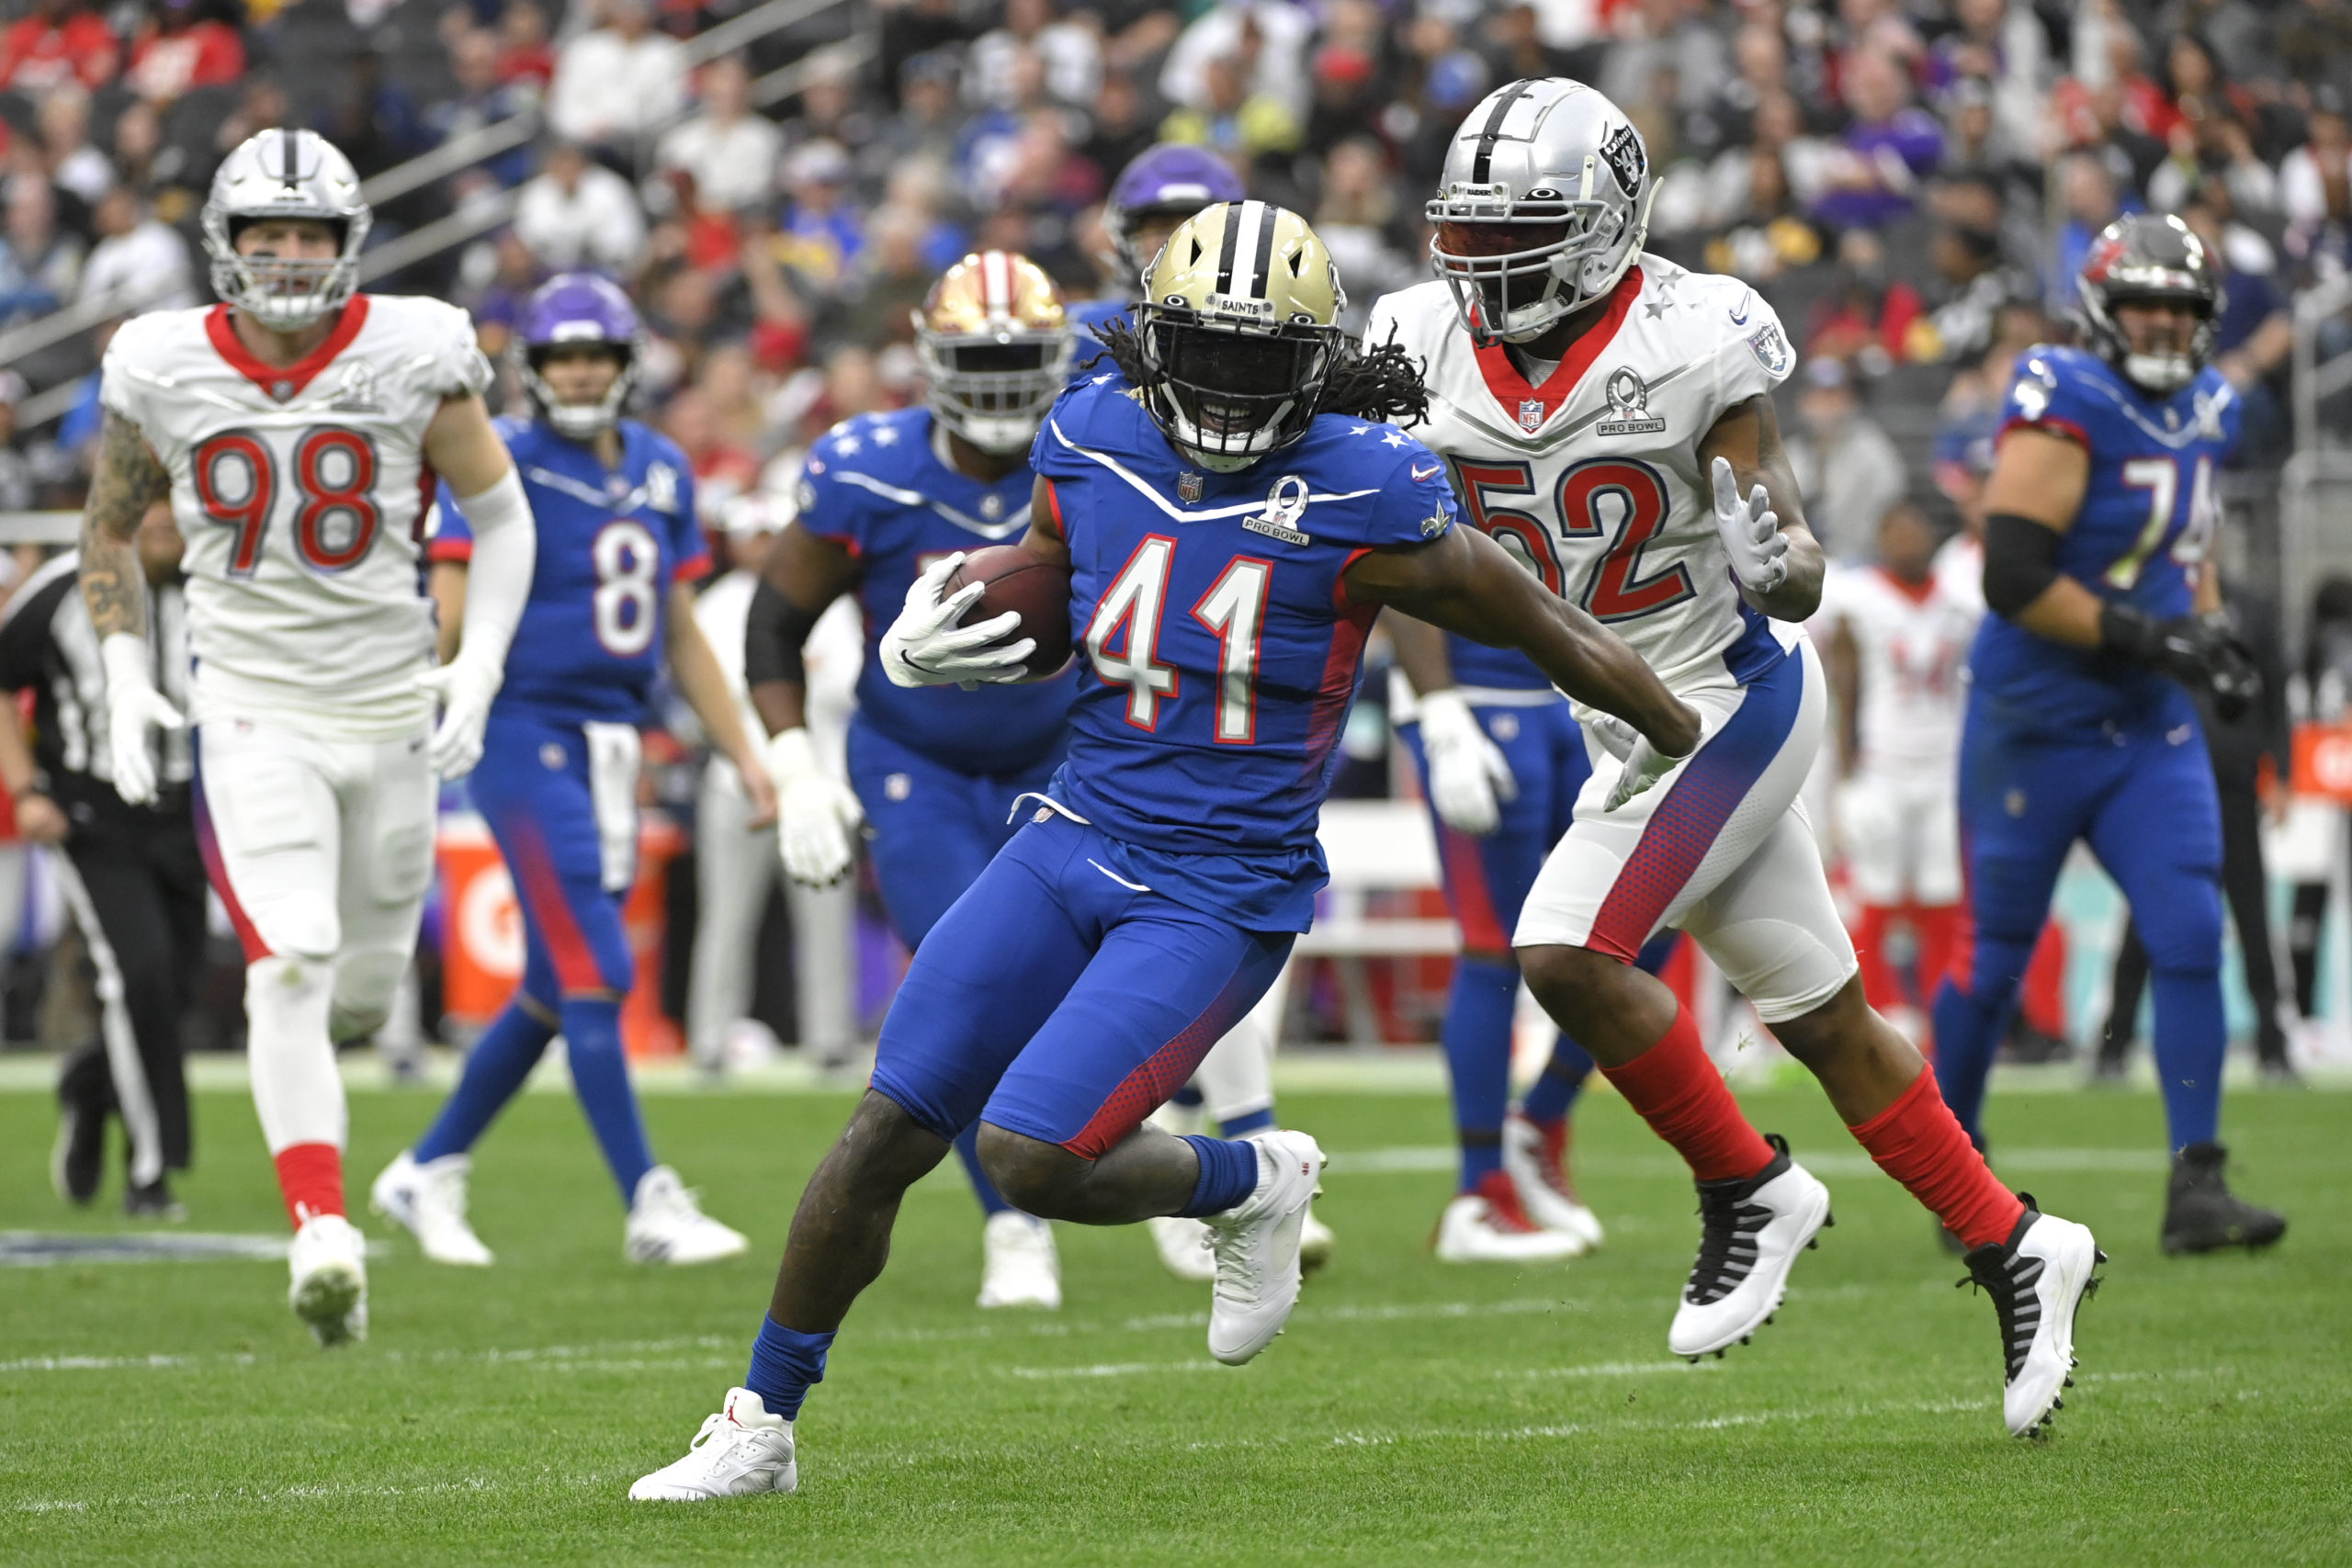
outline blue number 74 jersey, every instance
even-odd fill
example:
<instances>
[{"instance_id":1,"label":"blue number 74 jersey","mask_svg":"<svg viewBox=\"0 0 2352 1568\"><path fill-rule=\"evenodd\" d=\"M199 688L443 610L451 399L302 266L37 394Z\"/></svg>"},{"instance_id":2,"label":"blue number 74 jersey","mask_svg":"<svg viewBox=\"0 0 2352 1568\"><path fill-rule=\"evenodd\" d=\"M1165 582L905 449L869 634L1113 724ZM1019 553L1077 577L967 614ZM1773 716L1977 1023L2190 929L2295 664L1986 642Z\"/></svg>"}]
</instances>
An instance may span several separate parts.
<instances>
[{"instance_id":1,"label":"blue number 74 jersey","mask_svg":"<svg viewBox=\"0 0 2352 1568\"><path fill-rule=\"evenodd\" d=\"M1080 666L1068 762L1057 784L1057 799L1137 853L1134 879L1252 929L1305 931L1325 874L1315 835L1376 606L1350 604L1340 580L1356 558L1374 548L1437 539L1458 516L1442 461L1394 426L1328 414L1317 417L1302 441L1238 474L1201 471L1172 448L1121 376L1106 371L1065 391L1035 441L1032 465L1046 479L1072 562L1072 636Z\"/></svg>"},{"instance_id":2,"label":"blue number 74 jersey","mask_svg":"<svg viewBox=\"0 0 2352 1568\"><path fill-rule=\"evenodd\" d=\"M2004 431L2023 426L2060 435L2083 445L2090 458L2087 489L2075 520L2061 539L2057 568L2105 600L2129 604L2160 619L2188 615L2194 604L2193 570L2208 555L2218 517L2213 475L2237 443L2243 410L2226 378L2210 367L2178 392L2160 397L2139 391L2102 358L2078 348L2040 345L2019 358L2007 399ZM2000 723L2026 732L2064 734L2111 724L2128 728L2171 727L2189 709L2179 685L2134 663L2044 639L1996 615L1983 622L1971 660L1971 682Z\"/></svg>"}]
</instances>

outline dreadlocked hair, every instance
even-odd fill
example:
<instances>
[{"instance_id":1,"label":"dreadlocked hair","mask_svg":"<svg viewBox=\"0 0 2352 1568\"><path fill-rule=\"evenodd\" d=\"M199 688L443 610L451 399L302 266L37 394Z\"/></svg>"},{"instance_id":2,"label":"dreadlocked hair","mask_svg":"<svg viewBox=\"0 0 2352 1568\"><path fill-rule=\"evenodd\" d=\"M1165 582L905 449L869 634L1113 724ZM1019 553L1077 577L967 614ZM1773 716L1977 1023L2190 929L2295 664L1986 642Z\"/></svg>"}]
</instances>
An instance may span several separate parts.
<instances>
[{"instance_id":1,"label":"dreadlocked hair","mask_svg":"<svg viewBox=\"0 0 2352 1568\"><path fill-rule=\"evenodd\" d=\"M1426 419L1428 396L1419 365L1396 341L1393 325L1389 340L1369 350L1343 338L1317 398L1315 412L1410 427ZM1099 324L1093 330L1104 347L1080 368L1088 371L1107 358L1128 381L1141 387L1148 377L1139 336L1123 316Z\"/></svg>"}]
</instances>

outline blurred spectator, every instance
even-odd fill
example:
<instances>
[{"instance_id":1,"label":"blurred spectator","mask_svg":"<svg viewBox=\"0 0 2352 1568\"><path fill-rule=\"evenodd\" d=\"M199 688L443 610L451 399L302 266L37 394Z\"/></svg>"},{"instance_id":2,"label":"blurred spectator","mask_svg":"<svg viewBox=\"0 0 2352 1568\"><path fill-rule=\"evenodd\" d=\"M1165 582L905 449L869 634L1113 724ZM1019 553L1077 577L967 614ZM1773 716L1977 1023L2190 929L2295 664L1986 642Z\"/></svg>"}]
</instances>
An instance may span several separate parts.
<instances>
[{"instance_id":1,"label":"blurred spectator","mask_svg":"<svg viewBox=\"0 0 2352 1568\"><path fill-rule=\"evenodd\" d=\"M556 58L548 39L546 14L533 0L509 0L500 17L497 37L499 54L497 73L500 81L536 95L545 95L554 75Z\"/></svg>"},{"instance_id":2,"label":"blurred spectator","mask_svg":"<svg viewBox=\"0 0 2352 1568\"><path fill-rule=\"evenodd\" d=\"M1884 430L1865 412L1852 367L1836 357L1817 356L1805 360L1798 402L1801 430L1787 442L1791 462L1805 499L1806 521L1832 559L1862 558L1871 549L1879 520L1907 493L1907 481L1903 457Z\"/></svg>"},{"instance_id":3,"label":"blurred spectator","mask_svg":"<svg viewBox=\"0 0 2352 1568\"><path fill-rule=\"evenodd\" d=\"M650 0L603 0L603 24L571 39L559 52L548 97L548 121L555 132L567 140L591 145L621 145L656 130L683 107L686 96L684 52L675 39L652 30Z\"/></svg>"},{"instance_id":4,"label":"blurred spectator","mask_svg":"<svg viewBox=\"0 0 2352 1568\"><path fill-rule=\"evenodd\" d=\"M1144 94L1132 77L1122 73L1105 75L1095 100L1090 120L1091 135L1079 151L1107 181L1114 181L1125 165L1155 141L1156 130L1147 111Z\"/></svg>"},{"instance_id":5,"label":"blurred spectator","mask_svg":"<svg viewBox=\"0 0 2352 1568\"><path fill-rule=\"evenodd\" d=\"M28 13L0 33L0 87L37 96L69 80L93 91L112 81L120 64L120 45L109 27L82 0L30 0Z\"/></svg>"},{"instance_id":6,"label":"blurred spectator","mask_svg":"<svg viewBox=\"0 0 2352 1568\"><path fill-rule=\"evenodd\" d=\"M78 240L57 226L55 191L45 179L21 175L6 182L6 234L0 234L0 327L54 310L76 294L84 254Z\"/></svg>"},{"instance_id":7,"label":"blurred spectator","mask_svg":"<svg viewBox=\"0 0 2352 1568\"><path fill-rule=\"evenodd\" d=\"M982 35L972 46L965 62L963 90L967 100L976 105L1009 107L1016 102L1012 66L1023 51L1034 52L1044 65L1046 91L1065 106L1085 106L1094 101L1102 72L1098 35L1084 25L1056 19L1053 0L1005 0L1002 25Z\"/></svg>"},{"instance_id":8,"label":"blurred spectator","mask_svg":"<svg viewBox=\"0 0 2352 1568\"><path fill-rule=\"evenodd\" d=\"M1314 225L1338 265L1349 294L1349 306L1341 323L1350 333L1361 333L1373 302L1382 295L1412 286L1427 276L1421 259L1406 255L1391 242L1390 233L1397 217L1396 195L1382 148L1369 137L1344 141L1329 150L1323 198L1313 218Z\"/></svg>"},{"instance_id":9,"label":"blurred spectator","mask_svg":"<svg viewBox=\"0 0 2352 1568\"><path fill-rule=\"evenodd\" d=\"M1205 63L1200 104L1180 107L1161 124L1159 140L1208 147L1229 157L1247 161L1270 152L1288 152L1299 144L1303 130L1288 99L1251 88L1248 59L1238 54L1218 57Z\"/></svg>"},{"instance_id":10,"label":"blurred spectator","mask_svg":"<svg viewBox=\"0 0 2352 1568\"><path fill-rule=\"evenodd\" d=\"M115 118L111 137L112 162L119 179L153 199L187 172L186 151L164 143L161 117L154 107L141 100L126 105Z\"/></svg>"},{"instance_id":11,"label":"blurred spectator","mask_svg":"<svg viewBox=\"0 0 2352 1568\"><path fill-rule=\"evenodd\" d=\"M78 299L85 300L109 299L122 302L119 314L128 315L149 310L181 308L197 303L187 245L177 231L154 218L141 197L128 187L117 186L97 203L95 215L99 239L82 272Z\"/></svg>"},{"instance_id":12,"label":"blurred spectator","mask_svg":"<svg viewBox=\"0 0 2352 1568\"><path fill-rule=\"evenodd\" d=\"M858 295L842 321L842 335L850 341L876 345L912 342L911 313L920 306L937 273L922 254L926 222L919 212L887 205L875 212L868 225L868 244L860 271Z\"/></svg>"},{"instance_id":13,"label":"blurred spectator","mask_svg":"<svg viewBox=\"0 0 2352 1568\"><path fill-rule=\"evenodd\" d=\"M1184 29L1169 52L1158 83L1160 95L1174 105L1204 111L1212 109L1210 69L1215 61L1235 61L1242 76L1237 97L1260 97L1280 106L1302 106L1310 101L1305 55L1316 27L1307 10L1286 0L1231 0L1204 10Z\"/></svg>"},{"instance_id":14,"label":"blurred spectator","mask_svg":"<svg viewBox=\"0 0 2352 1568\"><path fill-rule=\"evenodd\" d=\"M784 176L790 201L776 241L778 257L790 271L819 291L831 292L841 286L864 248L860 214L847 194L852 164L846 152L836 143L818 141L795 151L786 161Z\"/></svg>"},{"instance_id":15,"label":"blurred spectator","mask_svg":"<svg viewBox=\"0 0 2352 1568\"><path fill-rule=\"evenodd\" d=\"M2300 257L2344 256L2346 230L2352 225L2352 123L2348 123L2342 98L2331 88L2314 94L2306 142L2286 154L2279 166L2280 206L2289 223L2287 243L2290 253Z\"/></svg>"},{"instance_id":16,"label":"blurred spectator","mask_svg":"<svg viewBox=\"0 0 2352 1568\"><path fill-rule=\"evenodd\" d=\"M2025 287L2003 263L1998 232L1977 224L1946 220L1936 226L1929 255L1935 276L1928 301L1928 312L1910 332L1905 357L1920 361L1951 361L1978 358L1990 344L1995 321L2001 309Z\"/></svg>"},{"instance_id":17,"label":"blurred spectator","mask_svg":"<svg viewBox=\"0 0 2352 1568\"><path fill-rule=\"evenodd\" d=\"M750 111L751 75L741 57L727 56L709 63L700 74L700 112L663 135L655 158L662 168L684 170L693 176L699 202L709 211L729 212L766 203L775 193L784 137L774 123Z\"/></svg>"},{"instance_id":18,"label":"blurred spectator","mask_svg":"<svg viewBox=\"0 0 2352 1568\"><path fill-rule=\"evenodd\" d=\"M2078 297L2076 279L2095 236L2126 209L2118 197L2114 175L2106 164L2092 154L2079 152L2068 155L2059 166L2059 192L2064 216L2059 227L2045 284L2045 295L2053 312L2064 313L2074 310Z\"/></svg>"},{"instance_id":19,"label":"blurred spectator","mask_svg":"<svg viewBox=\"0 0 2352 1568\"><path fill-rule=\"evenodd\" d=\"M2285 372L2292 353L2294 333L2289 299L2275 281L2276 258L2267 243L2245 225L2227 221L2227 191L2217 184L2193 197L2179 215L2204 243L2224 293L2215 337L2216 364L2245 401L2244 432L2233 467L2264 468L2284 460L2290 445L2289 417L2282 398Z\"/></svg>"},{"instance_id":20,"label":"blurred spectator","mask_svg":"<svg viewBox=\"0 0 2352 1568\"><path fill-rule=\"evenodd\" d=\"M90 96L77 85L69 83L51 89L41 100L39 110L41 150L54 183L76 195L85 204L93 205L115 182L115 171L104 154L89 143Z\"/></svg>"},{"instance_id":21,"label":"blurred spectator","mask_svg":"<svg viewBox=\"0 0 2352 1568\"><path fill-rule=\"evenodd\" d=\"M243 43L235 28L202 10L209 0L157 0L133 40L125 84L141 97L157 105L170 104L194 88L230 85L244 74L246 61Z\"/></svg>"},{"instance_id":22,"label":"blurred spectator","mask_svg":"<svg viewBox=\"0 0 2352 1568\"><path fill-rule=\"evenodd\" d=\"M35 506L40 485L32 458L17 446L17 408L29 390L23 377L13 370L0 370L0 513L28 511Z\"/></svg>"},{"instance_id":23,"label":"blurred spectator","mask_svg":"<svg viewBox=\"0 0 2352 1568\"><path fill-rule=\"evenodd\" d=\"M645 235L644 221L634 189L619 175L591 161L580 145L560 141L548 150L540 174L520 188L514 221L514 231L539 265L553 272L588 265L622 277L637 264Z\"/></svg>"},{"instance_id":24,"label":"blurred spectator","mask_svg":"<svg viewBox=\"0 0 2352 1568\"><path fill-rule=\"evenodd\" d=\"M502 76L501 46L495 34L468 26L450 41L448 54L455 92L425 110L424 122L436 142L459 139L514 118L530 107L533 91L527 85L514 83ZM524 144L498 156L485 165L503 186L515 186L529 175L530 148Z\"/></svg>"},{"instance_id":25,"label":"blurred spectator","mask_svg":"<svg viewBox=\"0 0 2352 1568\"><path fill-rule=\"evenodd\" d=\"M721 530L729 504L744 491L755 479L760 466L751 449L725 439L709 396L698 387L687 387L672 398L662 419L662 430L678 444L693 469L696 484L696 508L705 528Z\"/></svg>"},{"instance_id":26,"label":"blurred spectator","mask_svg":"<svg viewBox=\"0 0 2352 1568\"><path fill-rule=\"evenodd\" d=\"M1812 203L1815 215L1834 226L1876 226L1910 211L1917 203L1919 180L1936 166L1942 153L1943 131L1935 118L1911 101L1911 81L1904 66L1883 50L1865 49L1848 57L1843 67L1844 96L1853 118L1842 138L1842 156L1832 159L1826 169L1826 187Z\"/></svg>"},{"instance_id":27,"label":"blurred spectator","mask_svg":"<svg viewBox=\"0 0 2352 1568\"><path fill-rule=\"evenodd\" d=\"M956 155L965 118L957 107L956 61L944 53L918 54L905 62L899 75L900 112L890 118L868 153L888 168L910 160L924 160L945 167ZM1125 80L1115 76L1105 81L1106 95L1112 83Z\"/></svg>"}]
</instances>

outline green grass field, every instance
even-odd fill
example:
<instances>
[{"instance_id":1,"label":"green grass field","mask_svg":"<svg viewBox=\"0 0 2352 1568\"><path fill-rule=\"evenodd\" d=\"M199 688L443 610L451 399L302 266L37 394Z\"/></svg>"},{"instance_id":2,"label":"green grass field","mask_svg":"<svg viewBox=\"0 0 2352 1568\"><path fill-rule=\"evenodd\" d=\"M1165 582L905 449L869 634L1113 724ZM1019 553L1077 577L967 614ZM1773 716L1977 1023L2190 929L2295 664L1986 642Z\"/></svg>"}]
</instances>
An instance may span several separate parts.
<instances>
[{"instance_id":1,"label":"green grass field","mask_svg":"<svg viewBox=\"0 0 2352 1568\"><path fill-rule=\"evenodd\" d=\"M426 1266L402 1236L373 1266L373 1338L322 1355L285 1309L282 1264L230 1262L0 1268L0 1562L816 1562L2085 1563L2352 1562L2352 1207L2346 1203L2348 1096L2238 1094L2228 1114L2245 1191L2290 1210L2294 1231L2273 1255L2167 1261L2158 1252L2160 1107L2152 1093L1999 1095L1991 1118L2011 1179L2097 1229L2113 1261L2079 1325L2084 1374L2046 1444L2004 1435L1994 1318L1903 1192L1867 1167L1816 1095L1790 1089L1748 1097L1758 1124L1783 1131L1836 1193L1838 1225L1799 1267L1789 1304L1753 1346L1692 1369L1665 1356L1664 1329L1696 1235L1688 1179L1618 1100L1596 1098L1582 1122L1584 1185L1611 1230L1604 1253L1547 1272L1441 1267L1425 1244L1450 1180L1426 1155L1448 1137L1443 1102L1429 1094L1291 1094L1283 1111L1338 1156L1321 1208L1341 1242L1276 1347L1243 1371L1207 1360L1204 1291L1165 1277L1141 1232L1060 1230L1069 1306L1057 1316L978 1314L976 1211L951 1167L910 1195L891 1269L856 1311L801 1422L801 1494L698 1506L628 1504L628 1482L676 1455L742 1369L798 1185L850 1103L844 1095L656 1096L647 1105L657 1148L755 1242L751 1259L698 1270L645 1271L623 1264L617 1201L567 1099L526 1095L480 1151L474 1215L500 1264L481 1273ZM183 1186L198 1230L274 1232L283 1221L245 1098L200 1096L201 1169ZM110 1211L69 1216L47 1192L48 1100L0 1093L0 1229L111 1228ZM356 1094L351 1170L356 1190L429 1118L430 1096Z\"/></svg>"}]
</instances>

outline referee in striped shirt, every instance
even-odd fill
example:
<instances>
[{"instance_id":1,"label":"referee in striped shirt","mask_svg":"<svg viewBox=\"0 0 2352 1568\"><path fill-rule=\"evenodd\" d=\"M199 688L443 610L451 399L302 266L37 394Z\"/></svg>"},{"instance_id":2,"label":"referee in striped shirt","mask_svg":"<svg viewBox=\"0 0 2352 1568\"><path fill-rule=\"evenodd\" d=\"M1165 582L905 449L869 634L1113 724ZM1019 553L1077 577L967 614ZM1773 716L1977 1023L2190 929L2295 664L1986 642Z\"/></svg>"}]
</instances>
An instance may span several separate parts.
<instances>
[{"instance_id":1,"label":"referee in striped shirt","mask_svg":"<svg viewBox=\"0 0 2352 1568\"><path fill-rule=\"evenodd\" d=\"M126 1211L135 1216L179 1219L165 1173L189 1165L191 1135L180 1025L202 962L207 933L207 886L191 805L193 754L187 729L155 732L159 800L148 808L124 804L113 786L105 681L96 637L77 582L78 552L47 561L0 610L0 690L33 693L33 736L29 750L14 713L0 712L0 782L13 795L23 838L55 847L49 860L93 960L101 1037L69 1055L60 1083L61 1123L53 1176L62 1195L79 1205L92 1201L102 1179L107 1117L118 1114L128 1136ZM185 713L189 660L178 567L183 545L167 505L149 513L136 539L149 583L157 689Z\"/></svg>"}]
</instances>

